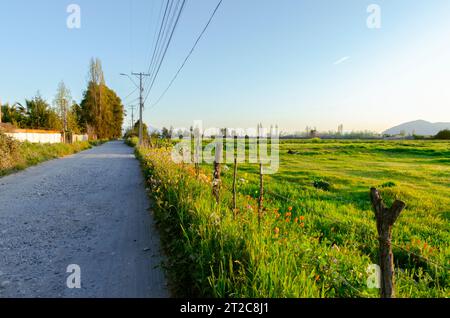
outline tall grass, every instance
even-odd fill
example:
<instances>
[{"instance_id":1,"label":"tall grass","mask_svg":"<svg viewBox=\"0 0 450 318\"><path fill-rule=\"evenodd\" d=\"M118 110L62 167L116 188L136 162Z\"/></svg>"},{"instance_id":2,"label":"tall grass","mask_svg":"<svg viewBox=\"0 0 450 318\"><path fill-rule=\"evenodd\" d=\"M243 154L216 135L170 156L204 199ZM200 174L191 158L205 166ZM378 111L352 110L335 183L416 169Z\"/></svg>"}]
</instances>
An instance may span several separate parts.
<instances>
[{"instance_id":1,"label":"tall grass","mask_svg":"<svg viewBox=\"0 0 450 318\"><path fill-rule=\"evenodd\" d=\"M160 149L139 148L137 154L143 162L155 204L155 214L162 230L163 241L170 257L168 267L175 294L183 296L222 297L355 297L372 295L365 288L365 268L370 264L369 258L344 248L338 251L318 236L311 236L306 229L309 220L288 211L269 211L259 227L256 209L256 201L249 197L239 197L240 212L235 215L231 212L229 195L224 192L220 203L216 204L210 189L210 178L203 173L197 178L192 167L174 164L167 151Z\"/></svg>"},{"instance_id":2,"label":"tall grass","mask_svg":"<svg viewBox=\"0 0 450 318\"><path fill-rule=\"evenodd\" d=\"M36 165L45 161L62 157L76 153L88 149L106 141L86 142L79 142L72 144L44 144L24 142L19 142L5 135L0 133L0 176L1 176L20 170L22 170L30 166Z\"/></svg>"},{"instance_id":3,"label":"tall grass","mask_svg":"<svg viewBox=\"0 0 450 318\"><path fill-rule=\"evenodd\" d=\"M23 169L30 166L35 165L50 160L66 156L91 148L92 144L86 141L84 142L79 142L72 144L64 144L60 143L56 144L48 144L30 143L26 142L21 144L19 148L21 161L18 165L16 165L15 169Z\"/></svg>"},{"instance_id":4,"label":"tall grass","mask_svg":"<svg viewBox=\"0 0 450 318\"><path fill-rule=\"evenodd\" d=\"M229 297L378 297L378 290L367 288L367 268L378 260L377 234L368 196L369 186L378 185L364 179L373 176L379 183L388 185L382 191L388 202L399 197L410 203L407 215L395 228L395 247L397 291L399 297L448 297L448 222L443 221L437 212L433 212L425 219L419 218L421 208L428 203L432 211L446 209L445 192L442 198L437 191L427 203L421 192L413 192L397 185L398 181L405 182L405 176L399 178L394 168L385 177L395 181L378 180L379 175L367 163L377 159L372 153L369 161L367 155L369 151L386 157L388 152L381 150L395 148L402 145L371 142L352 143L348 142L316 144L311 142L300 143L285 141L282 146L282 168L278 175L268 177L264 219L258 227L257 209L258 185L257 167L243 165L240 170L243 181L239 183L238 212L234 213L231 208L230 180L231 172L223 172L224 186L219 204L212 198L210 172L202 172L198 177L191 166L173 163L167 150L159 149L137 148L137 153L142 162L155 204L155 211L169 259L167 266L175 294L182 296ZM432 161L436 157L427 147L445 153L447 145L431 144L424 148L426 152L419 154L415 148L408 156L429 156ZM330 192L313 188L313 180L324 179L331 183ZM304 162L300 147L317 153ZM301 151L296 158L284 154L293 147ZM360 169L365 172L364 177L353 176ZM403 157L406 151L399 151L398 156ZM428 162L428 171L433 169ZM211 170L206 165L203 171ZM436 231L427 233L434 227Z\"/></svg>"}]
</instances>

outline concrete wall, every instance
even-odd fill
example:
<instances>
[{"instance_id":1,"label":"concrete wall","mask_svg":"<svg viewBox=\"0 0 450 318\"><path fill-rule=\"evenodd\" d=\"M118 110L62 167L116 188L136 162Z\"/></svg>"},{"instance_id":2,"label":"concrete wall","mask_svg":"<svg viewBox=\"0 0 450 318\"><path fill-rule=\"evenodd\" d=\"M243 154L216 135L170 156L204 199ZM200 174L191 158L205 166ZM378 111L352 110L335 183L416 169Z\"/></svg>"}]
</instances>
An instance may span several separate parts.
<instances>
[{"instance_id":1,"label":"concrete wall","mask_svg":"<svg viewBox=\"0 0 450 318\"><path fill-rule=\"evenodd\" d=\"M17 140L22 142L41 143L51 143L49 144L62 143L63 141L63 137L61 132L57 131L44 130L26 129L17 129L11 125L1 124L0 129L7 135ZM90 140L88 135L80 135L74 134L72 135L68 135L67 143L72 143L86 141Z\"/></svg>"},{"instance_id":2,"label":"concrete wall","mask_svg":"<svg viewBox=\"0 0 450 318\"><path fill-rule=\"evenodd\" d=\"M12 132L6 132L5 134L19 141L23 142L27 141L33 143L49 143L53 144L62 142L62 137L60 132L54 131L29 130L24 130L18 129Z\"/></svg>"},{"instance_id":3,"label":"concrete wall","mask_svg":"<svg viewBox=\"0 0 450 318\"><path fill-rule=\"evenodd\" d=\"M73 134L72 137L72 143L77 142L88 141L89 139L88 135L79 135Z\"/></svg>"}]
</instances>

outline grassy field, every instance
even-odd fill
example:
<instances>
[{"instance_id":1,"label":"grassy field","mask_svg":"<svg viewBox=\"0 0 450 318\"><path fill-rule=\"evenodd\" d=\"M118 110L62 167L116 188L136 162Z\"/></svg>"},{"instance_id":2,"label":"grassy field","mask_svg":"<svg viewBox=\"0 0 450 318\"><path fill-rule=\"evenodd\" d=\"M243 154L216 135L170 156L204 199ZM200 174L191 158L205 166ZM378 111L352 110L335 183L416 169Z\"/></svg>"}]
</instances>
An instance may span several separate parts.
<instances>
[{"instance_id":1,"label":"grassy field","mask_svg":"<svg viewBox=\"0 0 450 318\"><path fill-rule=\"evenodd\" d=\"M230 297L378 297L378 290L367 288L367 266L378 263L378 243L374 217L369 198L370 187L378 187L388 205L398 198L406 202L407 207L394 227L393 240L396 271L396 289L398 297L449 297L450 215L450 143L433 141L314 141L286 140L280 145L281 167L277 174L265 177L265 213L261 226L258 226L256 199L259 195L258 165L240 164L238 180L238 211L232 211L230 192L233 170L231 165L223 169L224 184L220 203L216 204L211 195L211 183L212 167L204 165L198 178L192 166L174 164L165 149L139 149L155 201L156 215L162 227L163 238L169 255L168 269L176 292L181 295L194 296ZM314 181L327 182L331 188L326 191L314 187Z\"/></svg>"}]
</instances>

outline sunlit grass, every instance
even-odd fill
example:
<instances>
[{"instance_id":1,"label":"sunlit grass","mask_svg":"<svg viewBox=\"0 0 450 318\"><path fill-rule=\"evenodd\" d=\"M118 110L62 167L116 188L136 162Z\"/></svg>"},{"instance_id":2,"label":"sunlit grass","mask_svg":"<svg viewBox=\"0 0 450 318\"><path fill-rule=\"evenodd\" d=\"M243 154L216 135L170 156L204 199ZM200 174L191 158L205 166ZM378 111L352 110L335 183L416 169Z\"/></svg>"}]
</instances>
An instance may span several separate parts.
<instances>
[{"instance_id":1,"label":"sunlit grass","mask_svg":"<svg viewBox=\"0 0 450 318\"><path fill-rule=\"evenodd\" d=\"M223 170L224 187L220 204L215 204L211 194L212 167L204 165L198 178L192 166L174 164L164 149L139 149L155 200L156 216L160 223L170 260L168 266L177 292L182 295L225 297L377 297L379 291L367 288L367 266L378 262L377 237L374 218L369 199L369 189L374 186L379 188L388 205L399 198L408 204L394 228L393 235L396 269L396 289L399 297L449 297L449 244L450 188L450 144L446 142L322 141L287 141L281 143L281 167L279 173L265 177L266 190L264 220L259 228L256 210L259 193L258 166L246 164L239 166L238 200L239 212L235 215L231 210L231 194L232 168ZM314 188L314 180L324 180L331 185L329 192Z\"/></svg>"},{"instance_id":2,"label":"sunlit grass","mask_svg":"<svg viewBox=\"0 0 450 318\"><path fill-rule=\"evenodd\" d=\"M5 145L0 145L2 150L1 153L3 157L0 166L0 176L15 172L40 163L50 160L74 154L105 142L105 140L87 142L89 141L82 142L78 142L71 144L64 144L60 143L54 144L46 144L23 142L19 142L9 139L8 143L10 144L7 150ZM6 143L6 140L1 139L0 143Z\"/></svg>"}]
</instances>

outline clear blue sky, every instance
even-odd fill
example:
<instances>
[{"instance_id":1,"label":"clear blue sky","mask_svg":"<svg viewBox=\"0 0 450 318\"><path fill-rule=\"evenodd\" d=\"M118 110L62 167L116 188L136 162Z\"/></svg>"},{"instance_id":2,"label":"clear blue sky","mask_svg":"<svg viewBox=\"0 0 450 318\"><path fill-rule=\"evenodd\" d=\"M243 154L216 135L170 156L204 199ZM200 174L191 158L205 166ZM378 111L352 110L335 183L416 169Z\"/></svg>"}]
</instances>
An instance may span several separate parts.
<instances>
[{"instance_id":1,"label":"clear blue sky","mask_svg":"<svg viewBox=\"0 0 450 318\"><path fill-rule=\"evenodd\" d=\"M381 131L393 125L409 120L450 121L450 0L415 1L405 0L366 1L362 0L224 0L220 11L179 78L162 102L156 108L145 111L145 121L153 126L189 127L194 120L203 120L206 126L251 128L261 121L264 125L278 124L285 130L303 130L308 124L321 130L336 129L341 122L347 130L367 129ZM24 101L38 91L51 102L59 81L64 80L76 100L80 101L86 82L88 64L91 57L98 57L102 60L107 83L124 99L134 88L127 79L118 75L123 72L147 70L161 0L123 0L119 1L93 0L0 0L0 99L4 102ZM151 97L158 97L186 55L217 2L213 0L189 0ZM66 27L66 7L74 2L81 6L81 30L71 30ZM382 29L367 29L367 6L372 3L381 5ZM136 95L124 102L132 101Z\"/></svg>"}]
</instances>

